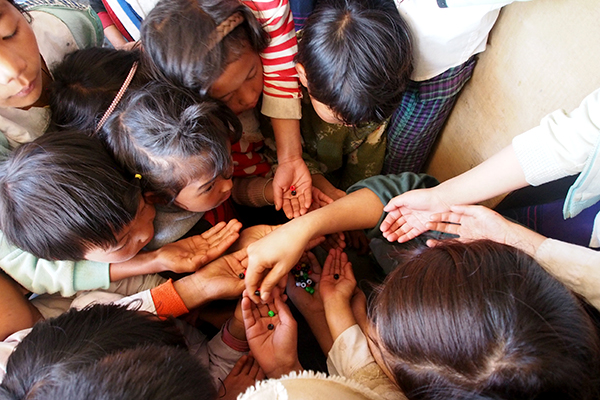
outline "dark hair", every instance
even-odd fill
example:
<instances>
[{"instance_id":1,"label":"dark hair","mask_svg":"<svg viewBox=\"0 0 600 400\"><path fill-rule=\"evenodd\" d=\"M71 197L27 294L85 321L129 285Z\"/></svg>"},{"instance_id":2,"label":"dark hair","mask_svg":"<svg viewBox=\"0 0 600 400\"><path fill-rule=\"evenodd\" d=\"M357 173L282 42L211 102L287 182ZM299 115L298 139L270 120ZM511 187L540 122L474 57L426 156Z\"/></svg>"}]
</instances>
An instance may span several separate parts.
<instances>
[{"instance_id":1,"label":"dark hair","mask_svg":"<svg viewBox=\"0 0 600 400\"><path fill-rule=\"evenodd\" d=\"M241 124L233 112L221 102L208 98L202 98L186 90L175 87L163 82L153 82L128 97L120 112L116 113L109 119L100 133L119 162L131 172L141 174L145 191L151 192L165 203L171 204L182 189L199 176L211 174L211 178L229 174L232 167L231 154L228 143L238 141L242 131Z\"/></svg>"},{"instance_id":2,"label":"dark hair","mask_svg":"<svg viewBox=\"0 0 600 400\"><path fill-rule=\"evenodd\" d=\"M212 400L217 398L217 393L211 381L207 369L187 351L165 346L151 345L108 355L95 364L73 371L41 389L36 390L36 396L29 396L28 400L45 399L77 400L84 399L109 400L135 399L146 400L163 400L167 399L188 400Z\"/></svg>"},{"instance_id":3,"label":"dark hair","mask_svg":"<svg viewBox=\"0 0 600 400\"><path fill-rule=\"evenodd\" d=\"M598 339L590 319L572 293L540 267L531 257L512 247L488 241L466 243L451 242L410 253L408 259L388 276L370 309L370 317L376 329L378 343L385 361L399 386L409 399L597 399L599 356Z\"/></svg>"},{"instance_id":4,"label":"dark hair","mask_svg":"<svg viewBox=\"0 0 600 400\"><path fill-rule=\"evenodd\" d=\"M76 393L79 389L85 391L88 384L93 385L94 378L100 380L109 379L113 385L127 385L131 380L139 389L140 382L134 379L142 379L141 371L148 372L148 366L141 366L154 358L163 356L162 361L168 363L163 354L174 354L178 358L186 356L181 352L150 351L147 346L166 346L180 350L187 349L184 338L172 319L162 319L152 314L129 309L123 306L96 304L79 311L73 309L55 318L39 322L17 347L8 359L6 375L0 387L0 397L20 399L66 398L52 395L64 389L66 393ZM113 361L120 365L123 381L118 383L118 375L111 375L106 371ZM208 378L203 376L200 369L195 375L207 383L203 389L211 393L214 389ZM146 386L155 388L154 376L146 376ZM133 370L128 373L122 369L127 365ZM64 385L76 385L71 392ZM183 378L188 379L190 375L189 367ZM80 398L104 398L100 395ZM105 390L111 390L105 386L96 386ZM116 387L108 393L115 394ZM79 382L75 377L87 380ZM126 352L133 349L139 349L133 352ZM139 398L126 396L120 398ZM165 387L163 392L170 389Z\"/></svg>"},{"instance_id":5,"label":"dark hair","mask_svg":"<svg viewBox=\"0 0 600 400\"><path fill-rule=\"evenodd\" d=\"M129 73L134 62L139 59L139 51L121 51L108 48L93 47L87 49L79 50L69 54L53 70L53 81L50 87L50 106L53 123L58 127L68 129L89 130L94 131L98 123L110 105ZM139 68L128 90L138 87L145 79Z\"/></svg>"},{"instance_id":6,"label":"dark hair","mask_svg":"<svg viewBox=\"0 0 600 400\"><path fill-rule=\"evenodd\" d=\"M10 243L38 257L53 260L81 260L89 249L95 247L108 248L117 244L115 235L121 232L136 216L141 196L139 181L131 177L112 159L99 140L80 132L48 132L34 141L18 147L0 167L0 228Z\"/></svg>"},{"instance_id":7,"label":"dark hair","mask_svg":"<svg viewBox=\"0 0 600 400\"><path fill-rule=\"evenodd\" d=\"M306 21L298 47L297 61L303 65L308 83L308 92L313 98L326 105L348 125L370 122L380 122L388 118L399 105L412 71L412 47L409 28L392 1L372 0L328 0L320 3Z\"/></svg>"},{"instance_id":8,"label":"dark hair","mask_svg":"<svg viewBox=\"0 0 600 400\"><path fill-rule=\"evenodd\" d=\"M204 95L229 64L237 60L248 45L258 53L265 49L268 44L268 36L249 8L237 0L160 0L144 20L141 27L140 34L144 49L142 63L148 65L148 70L154 73L156 79L164 79L178 86L182 86ZM211 41L218 25L236 12L243 15L244 21L210 49Z\"/></svg>"}]
</instances>

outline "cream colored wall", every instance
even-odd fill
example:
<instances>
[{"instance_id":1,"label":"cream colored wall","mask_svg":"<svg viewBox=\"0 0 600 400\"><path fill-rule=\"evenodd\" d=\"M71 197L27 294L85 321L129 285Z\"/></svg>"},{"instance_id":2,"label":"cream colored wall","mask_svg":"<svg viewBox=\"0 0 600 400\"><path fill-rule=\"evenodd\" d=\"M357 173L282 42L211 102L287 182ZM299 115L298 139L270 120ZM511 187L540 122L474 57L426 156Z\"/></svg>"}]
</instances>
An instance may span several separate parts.
<instances>
[{"instance_id":1,"label":"cream colored wall","mask_svg":"<svg viewBox=\"0 0 600 400\"><path fill-rule=\"evenodd\" d=\"M600 0L533 0L525 3L514 3L504 8L491 34L486 51L481 54L472 79L464 88L432 155L427 172L441 180L446 180L471 168L509 144L513 137L537 125L543 116L559 108L570 110L577 107L584 97L600 86Z\"/></svg>"}]
</instances>

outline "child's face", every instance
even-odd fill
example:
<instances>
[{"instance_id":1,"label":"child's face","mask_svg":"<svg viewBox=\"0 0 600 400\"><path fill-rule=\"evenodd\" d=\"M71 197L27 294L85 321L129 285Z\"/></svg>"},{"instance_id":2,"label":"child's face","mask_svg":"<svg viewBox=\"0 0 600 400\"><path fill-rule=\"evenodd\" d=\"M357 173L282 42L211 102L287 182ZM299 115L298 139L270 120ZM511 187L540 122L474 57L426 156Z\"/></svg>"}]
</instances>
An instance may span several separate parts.
<instances>
[{"instance_id":1,"label":"child's face","mask_svg":"<svg viewBox=\"0 0 600 400\"><path fill-rule=\"evenodd\" d=\"M200 178L195 180L190 183L180 191L175 200L176 205L186 210L194 212L203 212L208 211L217 207L229 198L231 194L231 190L233 186L231 176L233 171L228 171L226 176L230 177L227 179L220 175L213 179Z\"/></svg>"},{"instance_id":2,"label":"child's face","mask_svg":"<svg viewBox=\"0 0 600 400\"><path fill-rule=\"evenodd\" d=\"M209 91L209 95L214 98L223 101L236 115L248 110L255 108L262 93L263 85L263 69L262 62L258 54L249 45L245 47L243 52L239 59L229 64L219 78L214 82Z\"/></svg>"},{"instance_id":3,"label":"child's face","mask_svg":"<svg viewBox=\"0 0 600 400\"><path fill-rule=\"evenodd\" d=\"M313 108L319 117L324 121L331 124L337 124L339 125L344 123L333 110L325 104L320 102L314 98L309 95ZM296 68L299 78L301 84L308 89L309 85L304 67L301 63L297 63Z\"/></svg>"},{"instance_id":4,"label":"child's face","mask_svg":"<svg viewBox=\"0 0 600 400\"><path fill-rule=\"evenodd\" d=\"M379 341L379 336L375 327L370 323L367 326L368 335L366 335L369 348L372 355L378 365L388 377L392 382L396 383L395 377L389 369L383 358L383 353L386 351L382 349L370 338L375 338L375 340Z\"/></svg>"},{"instance_id":5,"label":"child's face","mask_svg":"<svg viewBox=\"0 0 600 400\"><path fill-rule=\"evenodd\" d=\"M33 30L22 14L6 0L0 0L0 107L15 107L22 108L30 106L38 100L42 92L42 81L41 58Z\"/></svg>"},{"instance_id":6,"label":"child's face","mask_svg":"<svg viewBox=\"0 0 600 400\"><path fill-rule=\"evenodd\" d=\"M153 205L145 201L142 196L136 216L116 237L118 244L108 249L97 248L89 250L85 255L85 259L93 261L113 263L117 263L127 261L134 257L144 247L150 242L154 235L154 228L153 223L156 213Z\"/></svg>"}]
</instances>

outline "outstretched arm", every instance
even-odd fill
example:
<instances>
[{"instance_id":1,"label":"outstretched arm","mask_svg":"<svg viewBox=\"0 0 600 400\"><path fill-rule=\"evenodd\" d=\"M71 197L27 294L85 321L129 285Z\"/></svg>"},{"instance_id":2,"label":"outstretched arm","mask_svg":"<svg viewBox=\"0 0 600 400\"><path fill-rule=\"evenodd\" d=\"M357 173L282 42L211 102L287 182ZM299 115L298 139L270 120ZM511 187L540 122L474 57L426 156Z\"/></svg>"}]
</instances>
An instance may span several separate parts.
<instances>
[{"instance_id":1,"label":"outstretched arm","mask_svg":"<svg viewBox=\"0 0 600 400\"><path fill-rule=\"evenodd\" d=\"M409 191L390 200L384 210L389 214L380 226L384 237L391 241L405 242L427 231L426 225L432 214L447 211L451 205L474 204L528 185L512 145L510 145L476 167L433 188Z\"/></svg>"},{"instance_id":2,"label":"outstretched arm","mask_svg":"<svg viewBox=\"0 0 600 400\"><path fill-rule=\"evenodd\" d=\"M246 287L250 297L254 302L259 302L259 296L255 295L255 291L260 287L260 298L264 301L268 300L274 287L284 279L286 275L301 257L311 239L328 234L342 231L372 228L379 222L383 209L383 205L377 196L370 189L361 189L346 196L332 203L293 220L283 225L260 240L248 246L248 269L246 273Z\"/></svg>"}]
</instances>

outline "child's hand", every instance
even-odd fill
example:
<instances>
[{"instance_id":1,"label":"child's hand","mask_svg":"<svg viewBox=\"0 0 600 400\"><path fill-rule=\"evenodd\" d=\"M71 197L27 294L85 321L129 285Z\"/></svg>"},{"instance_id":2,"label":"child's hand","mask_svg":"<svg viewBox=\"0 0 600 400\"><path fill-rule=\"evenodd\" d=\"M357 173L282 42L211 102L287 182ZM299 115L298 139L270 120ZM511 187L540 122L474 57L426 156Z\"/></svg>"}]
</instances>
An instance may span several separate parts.
<instances>
[{"instance_id":1,"label":"child's hand","mask_svg":"<svg viewBox=\"0 0 600 400\"><path fill-rule=\"evenodd\" d=\"M449 205L447 204L435 194L435 188L428 189L419 189L409 191L390 200L383 210L388 214L381 224L380 228L384 237L391 242L397 241L402 243L412 239L427 231L426 225L431 215L437 212L443 212L449 210Z\"/></svg>"},{"instance_id":2,"label":"child's hand","mask_svg":"<svg viewBox=\"0 0 600 400\"><path fill-rule=\"evenodd\" d=\"M289 273L287 283L286 292L291 300L301 313L303 316L307 316L320 313L324 314L323 303L317 289L313 294L308 293L305 288L300 287L296 285L296 280L293 273ZM313 253L308 252L298 261L309 264L312 272L309 276L312 281L316 284L320 281L321 267Z\"/></svg>"},{"instance_id":3,"label":"child's hand","mask_svg":"<svg viewBox=\"0 0 600 400\"><path fill-rule=\"evenodd\" d=\"M234 219L227 223L221 222L202 234L183 239L173 243L168 244L157 250L157 260L163 267L163 269L179 273L193 272L222 254L238 239L241 223Z\"/></svg>"},{"instance_id":4,"label":"child's hand","mask_svg":"<svg viewBox=\"0 0 600 400\"><path fill-rule=\"evenodd\" d=\"M239 238L233 247L237 250L238 249L244 248L267 235L268 234L278 228L279 225L256 225L244 229L240 232L240 236Z\"/></svg>"},{"instance_id":5,"label":"child's hand","mask_svg":"<svg viewBox=\"0 0 600 400\"><path fill-rule=\"evenodd\" d=\"M242 301L242 310L246 331L247 340L252 353L268 378L277 378L292 371L297 371L302 369L297 356L297 325L289 309L282 298L279 289L275 287L272 300L265 304L256 304L251 301L245 291Z\"/></svg>"},{"instance_id":6,"label":"child's hand","mask_svg":"<svg viewBox=\"0 0 600 400\"><path fill-rule=\"evenodd\" d=\"M229 374L222 383L222 385L219 389L219 399L234 400L249 387L253 385L258 381L265 379L265 375L255 358L250 355L243 355L234 366Z\"/></svg>"},{"instance_id":7,"label":"child's hand","mask_svg":"<svg viewBox=\"0 0 600 400\"><path fill-rule=\"evenodd\" d=\"M312 184L312 180L307 166L301 157L295 157L284 161L280 161L273 180L273 190L275 206L277 210L283 209L286 216L290 219L298 217L305 214L310 206L312 201L312 196L311 192ZM295 195L292 192L292 185L294 189Z\"/></svg>"},{"instance_id":8,"label":"child's hand","mask_svg":"<svg viewBox=\"0 0 600 400\"><path fill-rule=\"evenodd\" d=\"M356 287L356 281L352 270L352 266L348 259L346 254L339 249L332 249L324 263L319 286L319 291L324 303L335 302L341 302L349 304Z\"/></svg>"},{"instance_id":9,"label":"child's hand","mask_svg":"<svg viewBox=\"0 0 600 400\"><path fill-rule=\"evenodd\" d=\"M246 250L242 250L223 256L207 265L185 279L194 279L194 285L191 285L195 291L200 291L206 294L206 297L211 300L237 298L243 291L245 286L243 274L247 267L248 260Z\"/></svg>"},{"instance_id":10,"label":"child's hand","mask_svg":"<svg viewBox=\"0 0 600 400\"><path fill-rule=\"evenodd\" d=\"M312 211L323 207L333 202L334 200L319 189L313 185L312 190L312 201L308 211Z\"/></svg>"}]
</instances>

